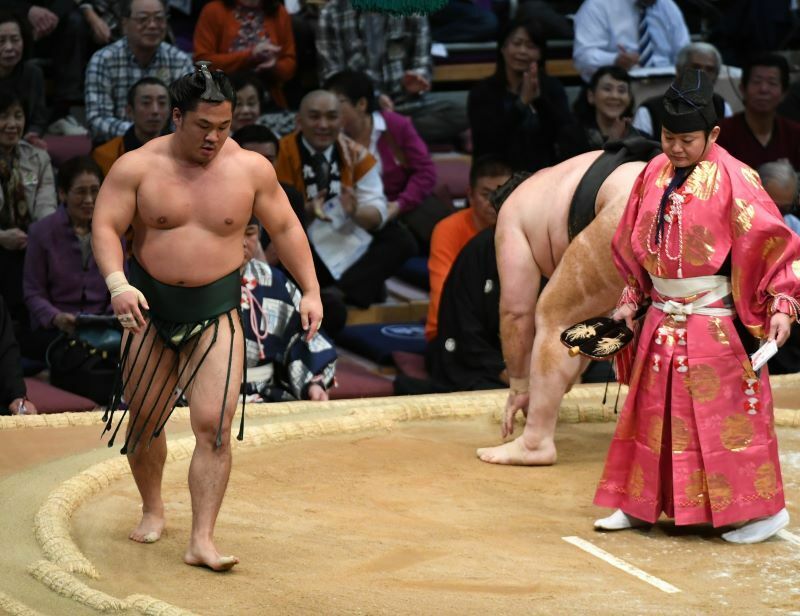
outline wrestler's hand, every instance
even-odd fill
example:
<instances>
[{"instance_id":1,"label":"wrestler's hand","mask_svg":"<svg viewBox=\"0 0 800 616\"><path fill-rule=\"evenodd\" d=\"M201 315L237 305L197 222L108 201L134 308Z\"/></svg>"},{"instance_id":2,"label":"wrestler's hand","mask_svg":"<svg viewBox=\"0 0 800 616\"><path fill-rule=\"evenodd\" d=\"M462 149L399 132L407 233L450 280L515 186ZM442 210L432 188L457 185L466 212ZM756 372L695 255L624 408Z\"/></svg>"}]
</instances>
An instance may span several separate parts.
<instances>
[{"instance_id":1,"label":"wrestler's hand","mask_svg":"<svg viewBox=\"0 0 800 616\"><path fill-rule=\"evenodd\" d=\"M526 417L529 403L529 392L516 392L510 389L506 402L503 419L501 423L501 431L503 439L509 436L514 432L514 425L515 417L518 411L522 411Z\"/></svg>"},{"instance_id":2,"label":"wrestler's hand","mask_svg":"<svg viewBox=\"0 0 800 616\"><path fill-rule=\"evenodd\" d=\"M624 304L615 310L611 318L615 321L624 321L626 325L629 329L633 330L633 316L635 315L636 311L635 307L630 304Z\"/></svg>"},{"instance_id":3,"label":"wrestler's hand","mask_svg":"<svg viewBox=\"0 0 800 616\"><path fill-rule=\"evenodd\" d=\"M111 298L111 302L113 310L123 328L131 330L138 334L142 332L146 324L146 320L142 313L141 309L150 310L143 295L137 291L126 291Z\"/></svg>"},{"instance_id":4,"label":"wrestler's hand","mask_svg":"<svg viewBox=\"0 0 800 616\"><path fill-rule=\"evenodd\" d=\"M306 340L310 341L321 327L323 315L322 302L321 302L319 290L304 293L300 302L301 324L302 328L306 333Z\"/></svg>"},{"instance_id":5,"label":"wrestler's hand","mask_svg":"<svg viewBox=\"0 0 800 616\"><path fill-rule=\"evenodd\" d=\"M312 383L308 389L309 400L314 401L325 401L330 400L327 391L320 384Z\"/></svg>"},{"instance_id":6,"label":"wrestler's hand","mask_svg":"<svg viewBox=\"0 0 800 616\"><path fill-rule=\"evenodd\" d=\"M770 326L768 338L770 340L775 340L778 347L780 347L785 343L789 336L793 319L787 314L781 312L777 312L770 318Z\"/></svg>"}]
</instances>

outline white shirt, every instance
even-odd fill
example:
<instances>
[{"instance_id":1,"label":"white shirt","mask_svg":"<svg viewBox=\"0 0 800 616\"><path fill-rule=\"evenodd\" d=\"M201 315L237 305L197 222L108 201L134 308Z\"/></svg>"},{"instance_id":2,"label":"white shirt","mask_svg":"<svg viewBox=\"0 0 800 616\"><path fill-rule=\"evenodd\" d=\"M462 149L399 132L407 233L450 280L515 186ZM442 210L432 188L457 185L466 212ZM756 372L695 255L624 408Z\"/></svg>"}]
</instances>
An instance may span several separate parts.
<instances>
[{"instance_id":1,"label":"white shirt","mask_svg":"<svg viewBox=\"0 0 800 616\"><path fill-rule=\"evenodd\" d=\"M574 20L575 34L573 48L573 58L575 66L587 83L596 70L602 66L614 64L621 45L628 52L639 52L639 11L635 0L585 0L576 14ZM658 0L648 9L646 18L653 47L653 53L647 67L674 66L678 51L690 41L688 29L681 11L673 0Z\"/></svg>"}]
</instances>

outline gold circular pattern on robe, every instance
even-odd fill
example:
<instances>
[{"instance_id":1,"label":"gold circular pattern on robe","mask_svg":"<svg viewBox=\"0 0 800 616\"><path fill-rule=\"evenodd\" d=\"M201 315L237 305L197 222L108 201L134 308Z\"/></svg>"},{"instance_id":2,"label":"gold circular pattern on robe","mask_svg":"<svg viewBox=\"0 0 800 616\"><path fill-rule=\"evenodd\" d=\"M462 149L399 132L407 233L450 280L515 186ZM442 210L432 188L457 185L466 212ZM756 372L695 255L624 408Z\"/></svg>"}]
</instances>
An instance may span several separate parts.
<instances>
[{"instance_id":1,"label":"gold circular pattern on robe","mask_svg":"<svg viewBox=\"0 0 800 616\"><path fill-rule=\"evenodd\" d=\"M687 423L682 419L673 415L671 420L672 438L672 449L673 453L679 454L685 451L689 444L691 436Z\"/></svg>"},{"instance_id":2,"label":"gold circular pattern on robe","mask_svg":"<svg viewBox=\"0 0 800 616\"><path fill-rule=\"evenodd\" d=\"M787 240L785 237L773 236L766 239L764 242L761 254L762 258L766 263L768 267L774 265L783 255L787 244Z\"/></svg>"},{"instance_id":3,"label":"gold circular pattern on robe","mask_svg":"<svg viewBox=\"0 0 800 616\"><path fill-rule=\"evenodd\" d=\"M726 330L724 321L718 317L710 317L708 321L708 331L712 338L722 345L729 345L729 337Z\"/></svg>"},{"instance_id":4,"label":"gold circular pattern on robe","mask_svg":"<svg viewBox=\"0 0 800 616\"><path fill-rule=\"evenodd\" d=\"M724 447L730 451L735 452L743 451L749 446L753 439L754 433L754 429L751 421L748 415L740 413L727 416L724 420L720 432L720 438Z\"/></svg>"},{"instance_id":5,"label":"gold circular pattern on robe","mask_svg":"<svg viewBox=\"0 0 800 616\"><path fill-rule=\"evenodd\" d=\"M663 424L662 418L657 416L652 416L649 422L647 434L647 445L655 454L660 454L662 442Z\"/></svg>"},{"instance_id":6,"label":"gold circular pattern on robe","mask_svg":"<svg viewBox=\"0 0 800 616\"><path fill-rule=\"evenodd\" d=\"M636 497L641 497L644 485L644 473L642 468L638 463L634 463L627 481L627 490L630 495Z\"/></svg>"},{"instance_id":7,"label":"gold circular pattern on robe","mask_svg":"<svg viewBox=\"0 0 800 616\"><path fill-rule=\"evenodd\" d=\"M720 379L713 367L705 364L698 364L690 367L688 375L684 378L683 383L693 400L702 403L706 403L715 399L720 389Z\"/></svg>"},{"instance_id":8,"label":"gold circular pattern on robe","mask_svg":"<svg viewBox=\"0 0 800 616\"><path fill-rule=\"evenodd\" d=\"M697 469L690 474L684 491L686 498L696 506L701 506L706 502L708 490L705 474L702 469Z\"/></svg>"},{"instance_id":9,"label":"gold circular pattern on robe","mask_svg":"<svg viewBox=\"0 0 800 616\"><path fill-rule=\"evenodd\" d=\"M687 179L685 186L685 192L700 200L706 201L718 191L719 187L719 180L718 167L716 163L711 161L701 161L695 168Z\"/></svg>"},{"instance_id":10,"label":"gold circular pattern on robe","mask_svg":"<svg viewBox=\"0 0 800 616\"><path fill-rule=\"evenodd\" d=\"M715 239L712 233L707 229L700 225L693 225L684 238L684 259L694 266L701 266L707 264L715 252Z\"/></svg>"},{"instance_id":11,"label":"gold circular pattern on robe","mask_svg":"<svg viewBox=\"0 0 800 616\"><path fill-rule=\"evenodd\" d=\"M752 168L748 166L744 166L741 168L741 172L746 181L759 190L763 189L761 182L760 177L756 171Z\"/></svg>"},{"instance_id":12,"label":"gold circular pattern on robe","mask_svg":"<svg viewBox=\"0 0 800 616\"><path fill-rule=\"evenodd\" d=\"M754 485L756 492L761 498L768 499L772 498L776 493L778 489L777 482L777 475L775 465L771 462L767 462L759 466L756 472L756 476L754 481Z\"/></svg>"},{"instance_id":13,"label":"gold circular pattern on robe","mask_svg":"<svg viewBox=\"0 0 800 616\"><path fill-rule=\"evenodd\" d=\"M732 500L732 489L726 476L721 473L713 473L706 476L709 499L713 510L721 510L729 506Z\"/></svg>"},{"instance_id":14,"label":"gold circular pattern on robe","mask_svg":"<svg viewBox=\"0 0 800 616\"><path fill-rule=\"evenodd\" d=\"M735 237L738 238L747 233L752 227L752 223L755 213L755 209L753 205L749 203L744 199L734 198L734 208L735 214L734 221L734 227Z\"/></svg>"}]
</instances>

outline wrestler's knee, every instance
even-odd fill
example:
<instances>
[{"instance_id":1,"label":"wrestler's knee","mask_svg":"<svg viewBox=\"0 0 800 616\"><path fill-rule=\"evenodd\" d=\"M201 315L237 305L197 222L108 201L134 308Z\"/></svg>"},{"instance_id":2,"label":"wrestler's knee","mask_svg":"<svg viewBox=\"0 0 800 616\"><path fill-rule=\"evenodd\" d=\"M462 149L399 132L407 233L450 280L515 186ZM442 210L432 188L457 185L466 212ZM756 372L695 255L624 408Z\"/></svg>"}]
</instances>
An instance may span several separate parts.
<instances>
[{"instance_id":1,"label":"wrestler's knee","mask_svg":"<svg viewBox=\"0 0 800 616\"><path fill-rule=\"evenodd\" d=\"M230 422L224 422L220 428L219 419L219 415L215 418L201 419L197 420L193 418L192 423L192 427L195 437L197 447L206 447L216 449L230 447L231 433Z\"/></svg>"}]
</instances>

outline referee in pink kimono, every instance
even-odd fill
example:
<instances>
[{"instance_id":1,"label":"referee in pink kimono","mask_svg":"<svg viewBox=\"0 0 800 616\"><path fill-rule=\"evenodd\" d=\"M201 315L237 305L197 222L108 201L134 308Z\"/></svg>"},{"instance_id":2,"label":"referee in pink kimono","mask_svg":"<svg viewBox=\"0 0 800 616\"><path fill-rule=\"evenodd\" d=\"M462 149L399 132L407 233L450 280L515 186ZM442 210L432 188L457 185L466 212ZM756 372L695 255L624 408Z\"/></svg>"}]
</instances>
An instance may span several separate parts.
<instances>
[{"instance_id":1,"label":"referee in pink kimono","mask_svg":"<svg viewBox=\"0 0 800 616\"><path fill-rule=\"evenodd\" d=\"M678 525L710 523L715 527L737 525L721 537L732 543L754 543L766 540L788 524L773 416L773 404L766 367L755 372L749 356L768 340L783 345L800 312L800 239L790 231L762 186L757 173L715 143L720 132L712 100L712 84L701 71L686 71L671 85L664 98L664 119L661 137L663 153L651 161L638 177L612 244L615 263L626 285L613 318L628 322L646 298L651 300L637 343L628 396L621 414L594 501L598 505L617 509L611 516L595 521L597 530L620 530L655 523L663 512Z\"/></svg>"}]
</instances>

